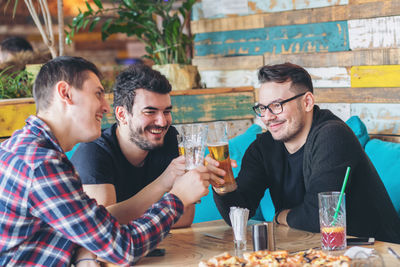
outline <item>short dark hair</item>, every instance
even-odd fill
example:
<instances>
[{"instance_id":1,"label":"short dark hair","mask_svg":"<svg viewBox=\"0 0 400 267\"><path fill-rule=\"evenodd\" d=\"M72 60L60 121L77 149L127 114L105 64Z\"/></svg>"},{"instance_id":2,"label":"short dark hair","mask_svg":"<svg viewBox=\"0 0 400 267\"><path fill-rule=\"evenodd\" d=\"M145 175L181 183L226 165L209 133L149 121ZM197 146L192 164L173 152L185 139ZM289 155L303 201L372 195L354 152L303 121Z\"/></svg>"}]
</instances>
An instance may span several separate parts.
<instances>
[{"instance_id":1,"label":"short dark hair","mask_svg":"<svg viewBox=\"0 0 400 267\"><path fill-rule=\"evenodd\" d=\"M53 97L53 89L57 82L64 81L77 89L82 89L82 86L88 77L89 72L93 72L101 81L102 76L97 67L92 63L80 57L61 56L49 61L42 66L35 80L33 88L33 94L36 104L36 109L37 111L48 108Z\"/></svg>"},{"instance_id":2,"label":"short dark hair","mask_svg":"<svg viewBox=\"0 0 400 267\"><path fill-rule=\"evenodd\" d=\"M154 70L150 67L146 65L142 64L135 64L130 67L119 74L116 79L113 90L114 92L114 102L113 100L114 114L116 106L124 106L131 114L134 102L135 94L135 90L139 89L143 89L161 94L168 94L171 90L171 86L167 78L158 71Z\"/></svg>"},{"instance_id":3,"label":"short dark hair","mask_svg":"<svg viewBox=\"0 0 400 267\"><path fill-rule=\"evenodd\" d=\"M14 37L10 37L5 39L0 43L0 47L2 51L6 52L15 53L25 51L33 51L33 49L30 43L25 39L21 37L16 37L18 36Z\"/></svg>"},{"instance_id":4,"label":"short dark hair","mask_svg":"<svg viewBox=\"0 0 400 267\"><path fill-rule=\"evenodd\" d=\"M258 75L258 79L261 84L266 82L270 82L283 83L289 81L293 82L290 89L298 93L300 93L308 91L313 93L313 86L311 77L309 73L305 69L300 66L288 62L283 64L269 65L264 66L259 69Z\"/></svg>"}]
</instances>

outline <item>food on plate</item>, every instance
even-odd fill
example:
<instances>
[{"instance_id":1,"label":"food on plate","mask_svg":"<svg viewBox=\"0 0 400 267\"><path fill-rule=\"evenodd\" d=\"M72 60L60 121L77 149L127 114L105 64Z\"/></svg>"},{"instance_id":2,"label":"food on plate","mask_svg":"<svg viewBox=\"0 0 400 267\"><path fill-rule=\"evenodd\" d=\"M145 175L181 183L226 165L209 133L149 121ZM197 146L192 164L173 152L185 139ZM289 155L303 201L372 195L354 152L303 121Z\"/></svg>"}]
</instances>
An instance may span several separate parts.
<instances>
[{"instance_id":1,"label":"food on plate","mask_svg":"<svg viewBox=\"0 0 400 267\"><path fill-rule=\"evenodd\" d=\"M272 251L264 250L260 251L243 253L244 259L239 257L233 256L226 252L220 255L213 257L206 261L202 261L199 263L199 267L234 267L238 266L243 267L267 267L272 266L281 267L295 267L299 266L306 267L329 266L334 267L349 267L351 262L350 258L342 255L336 256L327 254L320 250L310 249L309 250L290 254L286 251L281 250L279 251Z\"/></svg>"}]
</instances>

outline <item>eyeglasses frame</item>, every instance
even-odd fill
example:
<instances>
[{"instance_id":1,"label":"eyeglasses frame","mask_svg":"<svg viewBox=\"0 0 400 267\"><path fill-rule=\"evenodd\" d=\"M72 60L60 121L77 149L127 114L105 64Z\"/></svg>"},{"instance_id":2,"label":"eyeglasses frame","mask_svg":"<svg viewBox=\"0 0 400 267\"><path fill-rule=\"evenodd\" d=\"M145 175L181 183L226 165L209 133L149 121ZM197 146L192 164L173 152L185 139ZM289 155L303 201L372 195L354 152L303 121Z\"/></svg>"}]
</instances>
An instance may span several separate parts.
<instances>
[{"instance_id":1,"label":"eyeglasses frame","mask_svg":"<svg viewBox=\"0 0 400 267\"><path fill-rule=\"evenodd\" d=\"M257 112L256 109L257 109L261 106L262 106L267 110L268 110L274 115L278 115L282 113L283 111L283 104L284 104L300 97L301 96L305 95L308 92L303 92L303 93L296 95L288 99L280 101L273 102L269 104L266 106L262 104L256 103L255 102L255 106L252 107L253 111L255 112L257 116L262 117L266 116L265 115L261 115L263 114ZM270 107L268 107L272 104L276 104L276 103L280 104L282 110L278 113L274 113Z\"/></svg>"}]
</instances>

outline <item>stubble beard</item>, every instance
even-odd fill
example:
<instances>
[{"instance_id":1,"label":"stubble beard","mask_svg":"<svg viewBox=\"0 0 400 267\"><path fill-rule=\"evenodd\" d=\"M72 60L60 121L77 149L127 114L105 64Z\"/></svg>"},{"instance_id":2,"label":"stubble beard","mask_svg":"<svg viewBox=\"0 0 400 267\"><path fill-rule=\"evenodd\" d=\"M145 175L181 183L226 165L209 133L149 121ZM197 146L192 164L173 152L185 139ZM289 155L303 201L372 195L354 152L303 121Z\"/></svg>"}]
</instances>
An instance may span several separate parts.
<instances>
[{"instance_id":1,"label":"stubble beard","mask_svg":"<svg viewBox=\"0 0 400 267\"><path fill-rule=\"evenodd\" d=\"M129 141L136 145L137 146L141 149L145 151L149 151L153 150L162 146L164 142L164 140L163 139L161 143L155 144L154 144L148 141L144 136L144 130L139 127L135 129L131 123L129 123Z\"/></svg>"},{"instance_id":2,"label":"stubble beard","mask_svg":"<svg viewBox=\"0 0 400 267\"><path fill-rule=\"evenodd\" d=\"M274 140L277 141L281 141L285 143L293 140L297 137L305 126L305 123L304 118L300 117L294 119L293 121L293 125L289 125L289 129L287 129L286 133L285 133L280 137L276 137L276 138L271 134ZM301 114L301 110L300 106L298 106L298 110L299 114Z\"/></svg>"}]
</instances>

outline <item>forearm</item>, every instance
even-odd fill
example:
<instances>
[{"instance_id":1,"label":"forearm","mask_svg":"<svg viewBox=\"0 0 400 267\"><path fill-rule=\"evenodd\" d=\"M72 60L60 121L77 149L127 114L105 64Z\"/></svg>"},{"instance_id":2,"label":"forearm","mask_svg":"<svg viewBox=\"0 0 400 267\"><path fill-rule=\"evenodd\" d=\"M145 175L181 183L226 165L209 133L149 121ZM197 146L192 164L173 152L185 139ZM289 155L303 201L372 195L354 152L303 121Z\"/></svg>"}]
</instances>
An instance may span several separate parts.
<instances>
[{"instance_id":1,"label":"forearm","mask_svg":"<svg viewBox=\"0 0 400 267\"><path fill-rule=\"evenodd\" d=\"M180 219L171 227L173 228L177 228L190 227L193 222L194 217L195 213L195 205L193 204L191 205L189 205L184 208L184 212Z\"/></svg>"},{"instance_id":2,"label":"forearm","mask_svg":"<svg viewBox=\"0 0 400 267\"><path fill-rule=\"evenodd\" d=\"M138 218L143 215L150 206L161 199L162 196L166 193L166 189L161 186L158 180L155 180L144 188L139 192L130 198L122 202L116 203L107 207L107 209L121 224L125 224L129 222L134 219Z\"/></svg>"}]
</instances>

